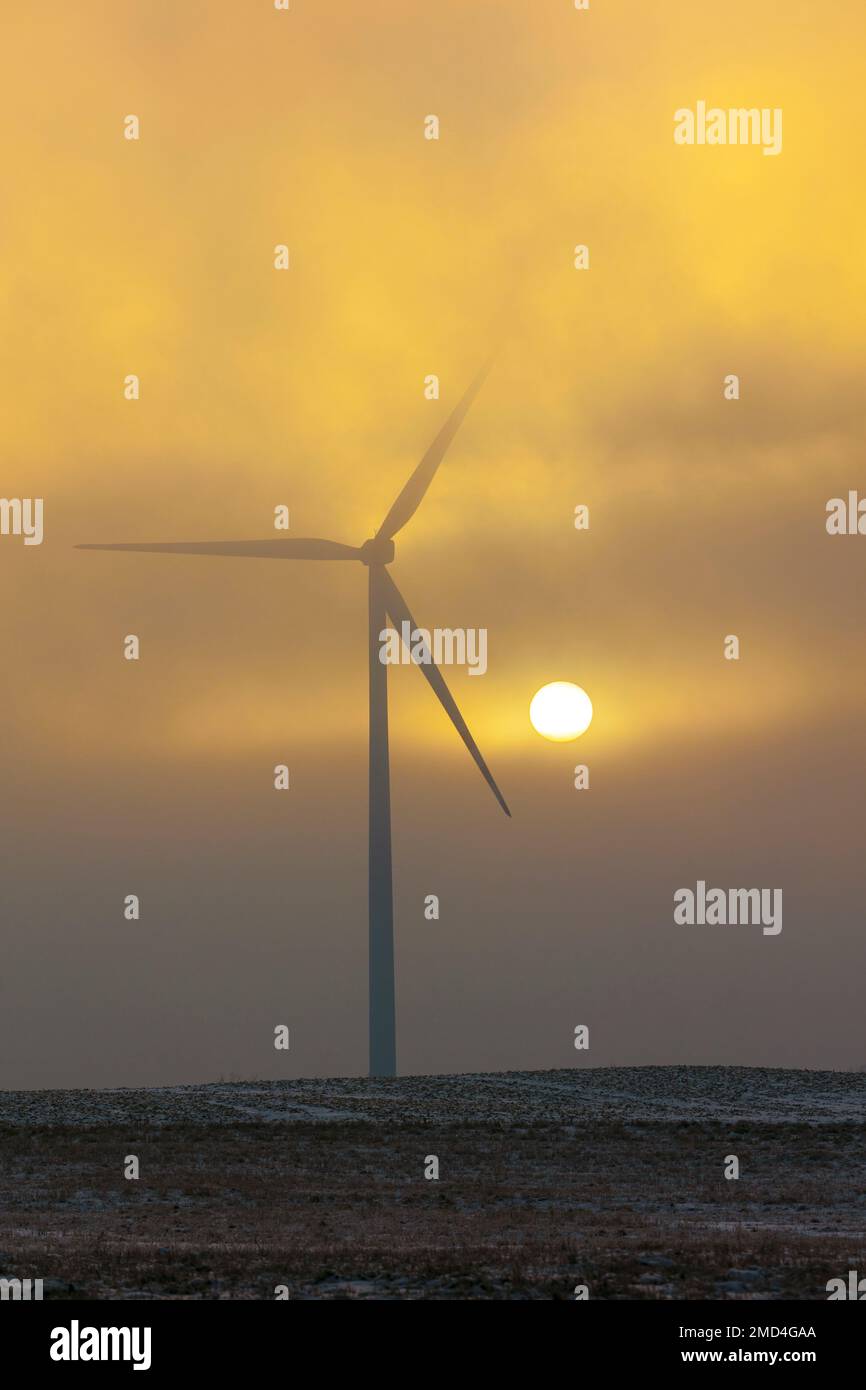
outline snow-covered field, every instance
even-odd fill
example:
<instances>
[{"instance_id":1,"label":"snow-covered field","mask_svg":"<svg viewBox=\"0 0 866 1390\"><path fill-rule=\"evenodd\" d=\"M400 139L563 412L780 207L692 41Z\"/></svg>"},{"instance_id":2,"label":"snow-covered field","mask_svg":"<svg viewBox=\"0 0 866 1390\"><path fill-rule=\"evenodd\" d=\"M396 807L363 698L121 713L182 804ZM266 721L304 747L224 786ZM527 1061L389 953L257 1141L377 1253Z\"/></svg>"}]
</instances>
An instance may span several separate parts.
<instances>
[{"instance_id":1,"label":"snow-covered field","mask_svg":"<svg viewBox=\"0 0 866 1390\"><path fill-rule=\"evenodd\" d=\"M832 1124L866 1119L866 1073L799 1071L760 1068L668 1067L579 1068L551 1071L411 1077L393 1080L347 1079L224 1082L148 1089L0 1091L0 1125L200 1125L304 1121L396 1123L510 1124L626 1120L655 1121L700 1121Z\"/></svg>"},{"instance_id":2,"label":"snow-covered field","mask_svg":"<svg viewBox=\"0 0 866 1390\"><path fill-rule=\"evenodd\" d=\"M866 1074L710 1067L580 1068L560 1071L400 1078L238 1082L141 1090L0 1092L0 1277L43 1278L49 1298L272 1299L283 1285L294 1299L568 1299L585 1283L592 1298L767 1300L826 1298L826 1281L866 1268ZM138 1161L138 1178L124 1176L130 1155ZM732 1155L739 1161L739 1178L725 1176ZM438 1178L428 1176L431 1157L438 1161Z\"/></svg>"}]
</instances>

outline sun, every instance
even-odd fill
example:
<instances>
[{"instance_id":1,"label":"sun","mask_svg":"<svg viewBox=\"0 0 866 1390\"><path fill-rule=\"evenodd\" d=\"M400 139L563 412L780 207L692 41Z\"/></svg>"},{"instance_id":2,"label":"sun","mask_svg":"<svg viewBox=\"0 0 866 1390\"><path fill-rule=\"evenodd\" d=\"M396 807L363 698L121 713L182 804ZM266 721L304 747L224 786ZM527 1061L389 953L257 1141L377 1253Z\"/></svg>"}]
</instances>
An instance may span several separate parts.
<instances>
[{"instance_id":1,"label":"sun","mask_svg":"<svg viewBox=\"0 0 866 1390\"><path fill-rule=\"evenodd\" d=\"M582 688L570 682L556 681L543 686L535 694L530 704L529 711L530 722L538 733L551 741L570 741L581 735L590 725L593 715L593 708L590 698Z\"/></svg>"}]
</instances>

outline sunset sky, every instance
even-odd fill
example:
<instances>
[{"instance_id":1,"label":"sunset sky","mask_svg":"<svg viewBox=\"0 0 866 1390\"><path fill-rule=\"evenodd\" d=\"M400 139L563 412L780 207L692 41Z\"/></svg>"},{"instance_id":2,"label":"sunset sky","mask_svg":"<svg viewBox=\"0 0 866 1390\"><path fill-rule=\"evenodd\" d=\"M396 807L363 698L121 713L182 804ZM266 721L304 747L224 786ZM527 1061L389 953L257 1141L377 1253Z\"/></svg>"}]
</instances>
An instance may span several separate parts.
<instances>
[{"instance_id":1,"label":"sunset sky","mask_svg":"<svg viewBox=\"0 0 866 1390\"><path fill-rule=\"evenodd\" d=\"M514 815L505 820L419 671L390 672L399 1067L406 1073L672 1062L855 1068L866 1064L863 833L866 538L826 535L826 501L866 487L864 451L864 8L854 0L596 1L583 13L566 0L300 0L280 14L269 0L81 0L77 5L25 5L0 20L5 193L0 219L0 398L4 440L3 497L44 497L44 544L2 535L3 966L0 978L0 1087L96 1086L366 1071L366 572L359 566L76 552L78 542L273 537L273 507L290 506L291 532L359 544L373 532L457 399L494 347L498 360L419 512L399 536L392 574L420 623L488 629L488 674L444 673ZM673 893L695 883L784 889L784 931L674 925ZM673 113L697 104L783 109L784 150L676 146ZM544 743L527 721L531 695L551 680L574 680L591 694L595 721L576 743ZM125 894L141 895L141 921L123 921ZM290 765L291 791L273 791L274 764ZM291 1027L291 1052L273 1051L277 1023ZM141 661L123 660L125 634L141 637ZM574 791L573 767L590 765L591 790ZM590 1052L572 1048L575 1025L590 1025ZM275 244L290 246L291 270L274 271ZM126 374L140 375L141 400L123 399ZM740 662L723 660L723 639L740 636ZM740 375L740 400L723 399L726 374ZM575 244L589 245L590 270L573 269ZM441 920L424 921L428 893L441 897ZM575 505L590 507L590 530L574 530ZM429 373L441 377L441 400L423 397ZM138 142L122 137L128 113L142 123ZM422 138L429 113L440 117L440 140Z\"/></svg>"}]
</instances>

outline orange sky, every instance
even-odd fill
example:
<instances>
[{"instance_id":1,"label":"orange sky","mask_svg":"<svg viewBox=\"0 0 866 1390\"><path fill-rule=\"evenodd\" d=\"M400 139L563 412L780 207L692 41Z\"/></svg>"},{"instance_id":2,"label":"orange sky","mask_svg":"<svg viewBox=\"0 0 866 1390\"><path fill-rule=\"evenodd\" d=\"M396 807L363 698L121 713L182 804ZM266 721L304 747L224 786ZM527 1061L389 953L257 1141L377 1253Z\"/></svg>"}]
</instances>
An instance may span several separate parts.
<instances>
[{"instance_id":1,"label":"orange sky","mask_svg":"<svg viewBox=\"0 0 866 1390\"><path fill-rule=\"evenodd\" d=\"M858 3L594 0L587 14L563 0L294 0L286 15L263 0L84 0L75 6L25 6L0 20L0 118L6 131L0 272L4 495L45 498L45 544L2 537L8 919L20 975L7 980L4 1084L175 1079L274 1069L258 1042L274 1011L304 1015L295 1073L364 1069L365 577L360 567L81 554L77 542L269 536L274 505L291 507L292 531L360 543L371 532L495 341L499 360L419 513L398 538L394 577L423 624L488 628L488 675L446 674L515 815L507 827L424 682L409 668L391 675L401 1021L406 1069L572 1064L561 1039L590 1012L599 1025L597 1060L643 1061L656 1014L641 963L649 931L681 1008L646 1059L860 1062L832 1003L863 964L848 779L863 760L863 540L825 535L825 501L866 483L862 462L864 239L862 56L866 16ZM787 931L761 955L741 1051L729 1057L723 1011L703 999L708 971L736 993L748 972L737 948L672 932L669 896L711 861L727 884L792 872ZM674 145L673 111L697 103L784 109L784 152ZM578 680L594 699L595 723L579 745L544 745L527 725L529 697L551 679ZM151 982L139 1030L164 1006L165 1057L117 1039L143 977ZM147 882L148 926L134 942L111 915L130 880ZM434 936L412 906L441 882L452 913ZM267 772L279 760L292 765L291 805L274 814ZM811 1053L796 1018L825 1008L830 1035ZM584 802L570 787L576 761L591 763L594 786ZM141 663L120 659L125 633L141 635ZM740 635L742 661L722 661L722 638ZM527 919L537 977L524 991ZM590 505L590 532L572 529L575 504ZM331 995L334 952L345 961L342 994ZM290 246L291 271L273 270L273 246ZM166 993L174 949L191 962ZM590 271L573 270L574 244L590 246ZM426 374L441 376L442 400L424 400ZM722 398L728 372L741 376L741 400ZM124 400L123 378L140 375L141 400ZM422 139L428 112L441 119L440 141ZM139 142L122 138L128 112L141 119ZM684 817L689 785L703 808Z\"/></svg>"}]
</instances>

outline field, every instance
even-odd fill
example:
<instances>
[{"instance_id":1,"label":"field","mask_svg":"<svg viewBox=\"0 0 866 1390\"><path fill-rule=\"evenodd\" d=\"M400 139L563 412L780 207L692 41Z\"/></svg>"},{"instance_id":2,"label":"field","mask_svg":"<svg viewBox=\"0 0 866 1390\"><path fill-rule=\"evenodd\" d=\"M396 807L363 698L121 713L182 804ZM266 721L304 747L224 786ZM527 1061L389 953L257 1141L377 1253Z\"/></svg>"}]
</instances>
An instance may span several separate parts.
<instances>
[{"instance_id":1,"label":"field","mask_svg":"<svg viewBox=\"0 0 866 1390\"><path fill-rule=\"evenodd\" d=\"M0 1092L0 1277L43 1278L46 1298L105 1299L272 1299L281 1284L293 1299L571 1299L581 1283L593 1299L826 1299L826 1281L866 1267L865 1074L708 1067L644 1067L406 1078L224 1083L148 1090ZM728 1155L739 1158L740 1179L723 1176ZM139 1159L139 1179L123 1177L128 1155ZM439 1180L424 1178L431 1156L438 1158Z\"/></svg>"}]
</instances>

